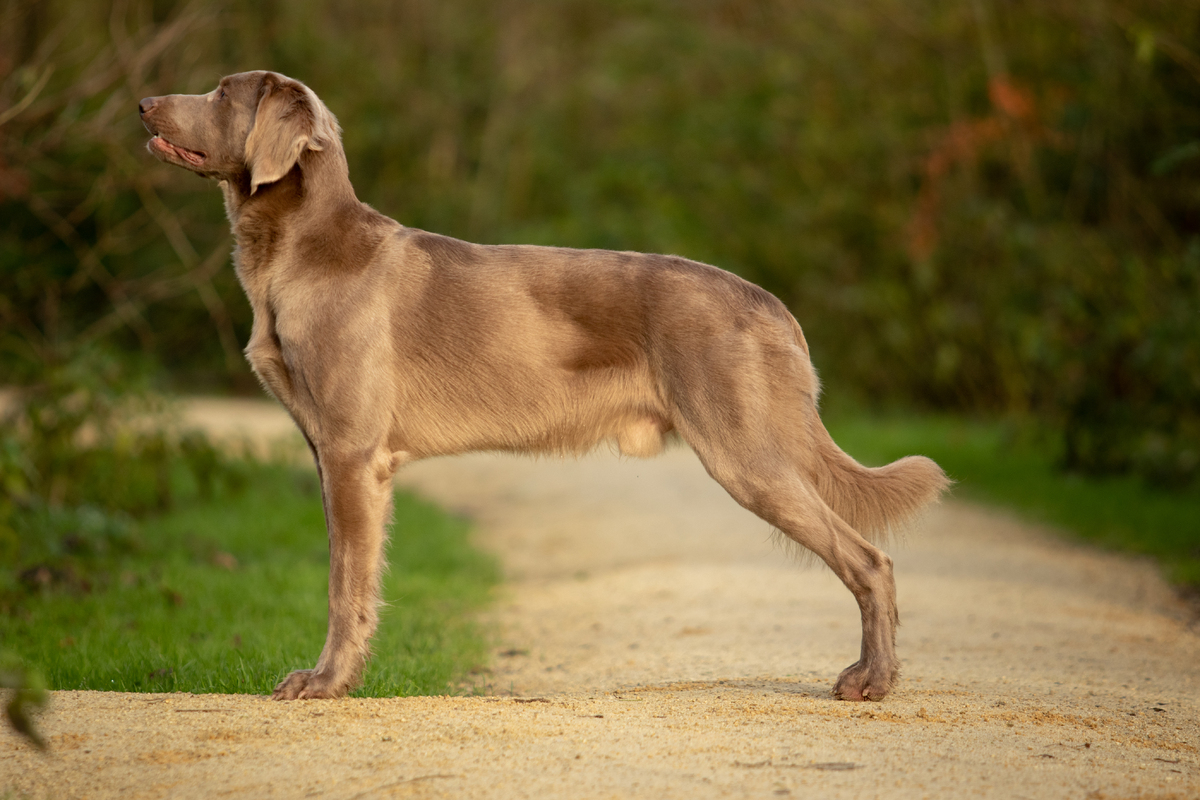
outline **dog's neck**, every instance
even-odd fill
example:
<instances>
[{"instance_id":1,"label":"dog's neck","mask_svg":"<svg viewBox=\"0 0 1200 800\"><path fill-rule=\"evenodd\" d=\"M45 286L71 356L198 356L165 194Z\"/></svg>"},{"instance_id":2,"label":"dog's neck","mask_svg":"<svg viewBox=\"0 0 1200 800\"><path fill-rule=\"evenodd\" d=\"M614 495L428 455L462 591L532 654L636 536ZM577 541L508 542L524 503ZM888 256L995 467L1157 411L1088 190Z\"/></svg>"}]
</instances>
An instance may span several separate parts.
<instances>
[{"instance_id":1,"label":"dog's neck","mask_svg":"<svg viewBox=\"0 0 1200 800\"><path fill-rule=\"evenodd\" d=\"M307 150L288 173L278 181L260 185L252 191L249 171L245 171L221 180L220 184L224 194L227 215L237 244L236 257L238 271L244 280L252 274L268 271L275 260L285 230L306 229L288 222L293 217L299 215L315 219L335 214L339 208L359 203L350 182L346 160L340 149L329 148L321 151Z\"/></svg>"}]
</instances>

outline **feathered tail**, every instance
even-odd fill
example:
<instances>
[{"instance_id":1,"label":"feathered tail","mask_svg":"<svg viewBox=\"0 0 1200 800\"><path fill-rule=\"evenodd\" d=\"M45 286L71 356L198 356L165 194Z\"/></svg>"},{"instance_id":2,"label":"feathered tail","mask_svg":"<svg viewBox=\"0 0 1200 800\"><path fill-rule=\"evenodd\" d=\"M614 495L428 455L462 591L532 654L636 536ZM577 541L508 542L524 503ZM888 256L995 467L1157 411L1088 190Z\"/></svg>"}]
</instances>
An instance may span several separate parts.
<instances>
[{"instance_id":1,"label":"feathered tail","mask_svg":"<svg viewBox=\"0 0 1200 800\"><path fill-rule=\"evenodd\" d=\"M818 417L815 424L817 463L812 477L822 499L844 520L863 536L874 541L885 539L889 533L909 521L927 506L937 501L953 483L935 462L925 456L907 456L883 467L869 468L861 465L837 446Z\"/></svg>"}]
</instances>

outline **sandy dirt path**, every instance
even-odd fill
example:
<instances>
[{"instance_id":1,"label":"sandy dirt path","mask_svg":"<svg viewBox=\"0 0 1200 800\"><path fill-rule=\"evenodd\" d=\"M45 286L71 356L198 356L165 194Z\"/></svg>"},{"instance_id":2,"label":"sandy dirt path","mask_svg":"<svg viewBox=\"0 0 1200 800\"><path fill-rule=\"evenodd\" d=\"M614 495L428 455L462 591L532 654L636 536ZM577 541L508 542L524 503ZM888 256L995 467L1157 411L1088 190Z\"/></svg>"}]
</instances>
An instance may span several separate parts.
<instances>
[{"instance_id":1,"label":"sandy dirt path","mask_svg":"<svg viewBox=\"0 0 1200 800\"><path fill-rule=\"evenodd\" d=\"M651 461L628 461L602 454L570 462L477 455L412 465L400 482L475 521L479 544L500 556L508 578L491 613L497 635L486 696L274 703L259 697L56 692L40 723L53 749L38 755L10 734L0 734L0 796L41 798L750 797L893 798L1198 798L1200 790L1200 635L1149 564L1069 546L1002 513L950 501L933 513L901 544L893 545L902 622L899 643L904 672L898 690L882 703L850 704L830 699L832 679L857 656L859 627L852 596L822 567L803 567L774 545L766 525L735 505L683 448ZM287 431L287 420L259 403L193 405L190 416L215 430Z\"/></svg>"}]
</instances>

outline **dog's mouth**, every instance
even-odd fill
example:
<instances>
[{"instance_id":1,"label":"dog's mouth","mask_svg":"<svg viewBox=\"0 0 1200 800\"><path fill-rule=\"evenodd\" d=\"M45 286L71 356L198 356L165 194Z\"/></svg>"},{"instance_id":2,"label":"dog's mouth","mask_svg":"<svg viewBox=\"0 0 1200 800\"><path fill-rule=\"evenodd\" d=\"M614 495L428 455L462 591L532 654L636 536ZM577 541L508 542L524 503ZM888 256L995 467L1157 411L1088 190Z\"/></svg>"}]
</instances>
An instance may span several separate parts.
<instances>
[{"instance_id":1,"label":"dog's mouth","mask_svg":"<svg viewBox=\"0 0 1200 800\"><path fill-rule=\"evenodd\" d=\"M200 166L207 160L207 154L202 152L190 150L171 143L158 134L155 134L148 144L150 150L158 156L173 156L188 165L196 167Z\"/></svg>"}]
</instances>

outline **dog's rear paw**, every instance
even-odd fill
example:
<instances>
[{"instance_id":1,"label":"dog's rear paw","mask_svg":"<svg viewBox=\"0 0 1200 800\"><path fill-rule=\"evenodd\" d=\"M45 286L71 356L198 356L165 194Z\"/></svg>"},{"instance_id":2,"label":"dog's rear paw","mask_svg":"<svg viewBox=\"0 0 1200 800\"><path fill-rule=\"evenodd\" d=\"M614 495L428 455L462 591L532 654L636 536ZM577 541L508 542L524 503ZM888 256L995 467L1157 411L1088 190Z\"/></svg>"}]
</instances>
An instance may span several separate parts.
<instances>
[{"instance_id":1,"label":"dog's rear paw","mask_svg":"<svg viewBox=\"0 0 1200 800\"><path fill-rule=\"evenodd\" d=\"M874 667L857 662L844 670L839 676L834 686L833 693L836 699L849 701L882 700L891 690L898 676L898 670L885 668Z\"/></svg>"},{"instance_id":2,"label":"dog's rear paw","mask_svg":"<svg viewBox=\"0 0 1200 800\"><path fill-rule=\"evenodd\" d=\"M291 673L275 687L271 698L275 700L324 699L343 697L347 692L349 688L343 684L338 684L330 680L328 675L324 675L313 670L298 670Z\"/></svg>"}]
</instances>

